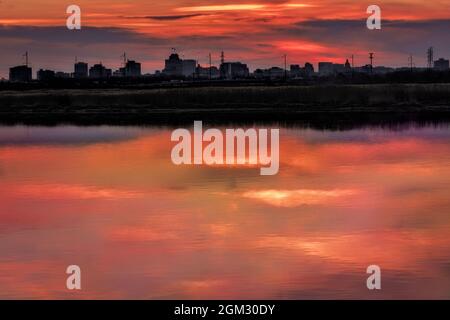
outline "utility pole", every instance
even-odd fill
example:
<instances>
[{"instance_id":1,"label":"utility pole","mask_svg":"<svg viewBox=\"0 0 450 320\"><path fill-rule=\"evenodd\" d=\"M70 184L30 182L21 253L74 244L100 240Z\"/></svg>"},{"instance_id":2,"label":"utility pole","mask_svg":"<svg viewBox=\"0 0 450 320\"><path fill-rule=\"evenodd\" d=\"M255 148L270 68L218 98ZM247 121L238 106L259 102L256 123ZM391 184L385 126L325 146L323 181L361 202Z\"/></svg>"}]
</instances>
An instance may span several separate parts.
<instances>
[{"instance_id":1,"label":"utility pole","mask_svg":"<svg viewBox=\"0 0 450 320\"><path fill-rule=\"evenodd\" d=\"M212 62L211 53L209 53L209 78L210 82L212 78Z\"/></svg>"},{"instance_id":2,"label":"utility pole","mask_svg":"<svg viewBox=\"0 0 450 320\"><path fill-rule=\"evenodd\" d=\"M413 61L413 57L411 54L408 59L411 72L413 72L413 65L414 67Z\"/></svg>"},{"instance_id":3,"label":"utility pole","mask_svg":"<svg viewBox=\"0 0 450 320\"><path fill-rule=\"evenodd\" d=\"M351 74L353 80L354 77L354 54L352 54L351 57Z\"/></svg>"}]
</instances>

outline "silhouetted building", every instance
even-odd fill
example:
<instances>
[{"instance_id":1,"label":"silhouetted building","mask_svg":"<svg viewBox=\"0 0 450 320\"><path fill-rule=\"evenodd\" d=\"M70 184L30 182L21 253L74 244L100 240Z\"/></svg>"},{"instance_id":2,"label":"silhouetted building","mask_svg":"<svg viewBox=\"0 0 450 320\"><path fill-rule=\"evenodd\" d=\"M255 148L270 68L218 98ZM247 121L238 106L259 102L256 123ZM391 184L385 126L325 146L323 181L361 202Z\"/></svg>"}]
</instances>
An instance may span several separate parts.
<instances>
[{"instance_id":1,"label":"silhouetted building","mask_svg":"<svg viewBox=\"0 0 450 320\"><path fill-rule=\"evenodd\" d=\"M279 67L271 67L271 68L264 70L263 71L264 77L266 78L275 79L279 79L284 78L286 74L285 70Z\"/></svg>"},{"instance_id":2,"label":"silhouetted building","mask_svg":"<svg viewBox=\"0 0 450 320\"><path fill-rule=\"evenodd\" d=\"M448 60L441 58L435 61L434 62L434 69L438 71L442 71L449 70L449 60Z\"/></svg>"},{"instance_id":3,"label":"silhouetted building","mask_svg":"<svg viewBox=\"0 0 450 320\"><path fill-rule=\"evenodd\" d=\"M10 68L9 71L9 80L15 82L28 82L32 80L32 68L31 68L26 65L21 65L23 66L18 66Z\"/></svg>"},{"instance_id":4,"label":"silhouetted building","mask_svg":"<svg viewBox=\"0 0 450 320\"><path fill-rule=\"evenodd\" d=\"M141 75L141 64L133 60L127 60L124 67L119 68L119 69L114 71L112 75L115 77L140 77Z\"/></svg>"},{"instance_id":5,"label":"silhouetted building","mask_svg":"<svg viewBox=\"0 0 450 320\"><path fill-rule=\"evenodd\" d=\"M306 62L304 68L305 76L307 77L311 77L314 73L314 66L310 63Z\"/></svg>"},{"instance_id":6,"label":"silhouetted building","mask_svg":"<svg viewBox=\"0 0 450 320\"><path fill-rule=\"evenodd\" d=\"M113 77L125 77L125 69L123 66L122 68L118 68L120 69L114 71L112 74Z\"/></svg>"},{"instance_id":7,"label":"silhouetted building","mask_svg":"<svg viewBox=\"0 0 450 320\"><path fill-rule=\"evenodd\" d=\"M347 69L346 71L346 67L345 64L337 64L329 62L319 62L318 67L319 65L319 75L322 76L327 76L345 73L349 70Z\"/></svg>"},{"instance_id":8,"label":"silhouetted building","mask_svg":"<svg viewBox=\"0 0 450 320\"><path fill-rule=\"evenodd\" d=\"M350 63L348 59L347 59L345 63L344 67L346 71L351 71L352 68Z\"/></svg>"},{"instance_id":9,"label":"silhouetted building","mask_svg":"<svg viewBox=\"0 0 450 320\"><path fill-rule=\"evenodd\" d=\"M55 74L55 78L64 79L66 79L71 78L71 74L70 73L62 72L56 72Z\"/></svg>"},{"instance_id":10,"label":"silhouetted building","mask_svg":"<svg viewBox=\"0 0 450 320\"><path fill-rule=\"evenodd\" d=\"M192 60L191 59L187 60L182 60L182 75L186 77L193 77L196 71L196 60Z\"/></svg>"},{"instance_id":11,"label":"silhouetted building","mask_svg":"<svg viewBox=\"0 0 450 320\"><path fill-rule=\"evenodd\" d=\"M303 68L298 65L291 65L290 68L290 76L293 78L307 78L311 77L314 73L314 68L312 64L307 62Z\"/></svg>"},{"instance_id":12,"label":"silhouetted building","mask_svg":"<svg viewBox=\"0 0 450 320\"><path fill-rule=\"evenodd\" d=\"M169 59L165 59L165 67L162 72L163 73L169 76L181 76L183 73L183 67L182 60L180 59L178 54L174 53L170 55Z\"/></svg>"},{"instance_id":13,"label":"silhouetted building","mask_svg":"<svg viewBox=\"0 0 450 320\"><path fill-rule=\"evenodd\" d=\"M297 65L290 65L290 76L295 78L296 77L301 77L302 75L302 69L299 65L295 64Z\"/></svg>"},{"instance_id":14,"label":"silhouetted building","mask_svg":"<svg viewBox=\"0 0 450 320\"><path fill-rule=\"evenodd\" d=\"M318 66L319 70L319 75L324 76L331 75L334 73L333 64L334 63L328 62L319 62Z\"/></svg>"},{"instance_id":15,"label":"silhouetted building","mask_svg":"<svg viewBox=\"0 0 450 320\"><path fill-rule=\"evenodd\" d=\"M334 64L333 62L333 70L334 74L339 74L344 73L346 72L345 65L346 64Z\"/></svg>"},{"instance_id":16,"label":"silhouetted building","mask_svg":"<svg viewBox=\"0 0 450 320\"><path fill-rule=\"evenodd\" d=\"M361 67L357 67L353 68L354 71L358 73L377 74L381 75L393 72L395 71L395 69L388 67L381 66L373 67L369 64L368 64ZM405 68L406 70L410 70L410 68Z\"/></svg>"},{"instance_id":17,"label":"silhouetted building","mask_svg":"<svg viewBox=\"0 0 450 320\"><path fill-rule=\"evenodd\" d=\"M211 76L211 79L216 79L220 77L220 73L218 68L214 66L210 67L203 67L199 65L198 65L196 69L196 76L201 79L209 79Z\"/></svg>"},{"instance_id":18,"label":"silhouetted building","mask_svg":"<svg viewBox=\"0 0 450 320\"><path fill-rule=\"evenodd\" d=\"M110 69L105 68L102 64L96 64L90 68L89 71L89 77L92 78L96 79L107 78L111 77L112 73L112 70Z\"/></svg>"},{"instance_id":19,"label":"silhouetted building","mask_svg":"<svg viewBox=\"0 0 450 320\"><path fill-rule=\"evenodd\" d=\"M140 77L141 75L141 64L133 60L128 60L125 66L125 76L128 77Z\"/></svg>"},{"instance_id":20,"label":"silhouetted building","mask_svg":"<svg viewBox=\"0 0 450 320\"><path fill-rule=\"evenodd\" d=\"M88 64L83 62L78 62L74 64L74 78L80 79L81 78L87 78L88 76Z\"/></svg>"},{"instance_id":21,"label":"silhouetted building","mask_svg":"<svg viewBox=\"0 0 450 320\"><path fill-rule=\"evenodd\" d=\"M40 69L37 73L37 79L40 81L47 81L51 80L55 78L55 72L51 70L46 70Z\"/></svg>"},{"instance_id":22,"label":"silhouetted building","mask_svg":"<svg viewBox=\"0 0 450 320\"><path fill-rule=\"evenodd\" d=\"M220 73L221 77L226 79L247 78L249 75L249 70L246 64L244 64L240 62L225 62L220 65Z\"/></svg>"},{"instance_id":23,"label":"silhouetted building","mask_svg":"<svg viewBox=\"0 0 450 320\"><path fill-rule=\"evenodd\" d=\"M368 73L368 74L372 73L372 66L370 64L366 64L366 65L359 67L355 67L354 70L359 73Z\"/></svg>"},{"instance_id":24,"label":"silhouetted building","mask_svg":"<svg viewBox=\"0 0 450 320\"><path fill-rule=\"evenodd\" d=\"M196 64L197 66L196 60L189 59L185 60L180 59L178 54L172 53L169 58L165 60L165 67L162 72L164 74L170 76L178 76L191 77L195 75L196 71Z\"/></svg>"},{"instance_id":25,"label":"silhouetted building","mask_svg":"<svg viewBox=\"0 0 450 320\"><path fill-rule=\"evenodd\" d=\"M258 79L261 79L265 77L265 70L259 68L257 69L253 72L253 76Z\"/></svg>"},{"instance_id":26,"label":"silhouetted building","mask_svg":"<svg viewBox=\"0 0 450 320\"><path fill-rule=\"evenodd\" d=\"M373 67L372 72L375 74L387 74L395 71L395 69L390 67L380 66L376 66L378 67Z\"/></svg>"}]
</instances>

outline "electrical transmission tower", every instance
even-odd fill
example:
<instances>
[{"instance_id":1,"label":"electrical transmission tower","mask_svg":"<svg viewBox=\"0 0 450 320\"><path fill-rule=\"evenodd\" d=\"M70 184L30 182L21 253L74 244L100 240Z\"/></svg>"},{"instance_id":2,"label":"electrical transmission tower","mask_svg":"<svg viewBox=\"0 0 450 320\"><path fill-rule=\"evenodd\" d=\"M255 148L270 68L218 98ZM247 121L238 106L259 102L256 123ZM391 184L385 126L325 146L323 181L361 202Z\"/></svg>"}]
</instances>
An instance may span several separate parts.
<instances>
[{"instance_id":1,"label":"electrical transmission tower","mask_svg":"<svg viewBox=\"0 0 450 320\"><path fill-rule=\"evenodd\" d=\"M428 64L428 68L433 68L434 58L434 51L433 47L430 47L427 51L427 58Z\"/></svg>"}]
</instances>

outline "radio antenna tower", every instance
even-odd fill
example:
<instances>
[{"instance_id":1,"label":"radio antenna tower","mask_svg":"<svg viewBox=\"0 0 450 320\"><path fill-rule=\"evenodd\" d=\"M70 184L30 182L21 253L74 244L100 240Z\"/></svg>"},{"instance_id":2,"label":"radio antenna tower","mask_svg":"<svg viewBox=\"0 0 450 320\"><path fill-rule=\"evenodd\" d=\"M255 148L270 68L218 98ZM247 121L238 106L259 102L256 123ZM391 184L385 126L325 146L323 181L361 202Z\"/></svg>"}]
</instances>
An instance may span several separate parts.
<instances>
[{"instance_id":1,"label":"radio antenna tower","mask_svg":"<svg viewBox=\"0 0 450 320\"><path fill-rule=\"evenodd\" d=\"M224 64L225 62L225 55L223 50L221 53L221 64Z\"/></svg>"},{"instance_id":2,"label":"radio antenna tower","mask_svg":"<svg viewBox=\"0 0 450 320\"><path fill-rule=\"evenodd\" d=\"M427 58L428 64L428 68L433 68L434 58L434 51L433 47L430 47L427 51Z\"/></svg>"},{"instance_id":3,"label":"radio antenna tower","mask_svg":"<svg viewBox=\"0 0 450 320\"><path fill-rule=\"evenodd\" d=\"M370 63L371 74L373 71L373 67L374 53L369 53Z\"/></svg>"},{"instance_id":4,"label":"radio antenna tower","mask_svg":"<svg viewBox=\"0 0 450 320\"><path fill-rule=\"evenodd\" d=\"M28 68L29 62L28 51L27 50L23 56L25 57L25 64Z\"/></svg>"},{"instance_id":5,"label":"radio antenna tower","mask_svg":"<svg viewBox=\"0 0 450 320\"><path fill-rule=\"evenodd\" d=\"M411 54L408 59L409 64L411 72L413 72L414 64L413 60L413 56Z\"/></svg>"}]
</instances>

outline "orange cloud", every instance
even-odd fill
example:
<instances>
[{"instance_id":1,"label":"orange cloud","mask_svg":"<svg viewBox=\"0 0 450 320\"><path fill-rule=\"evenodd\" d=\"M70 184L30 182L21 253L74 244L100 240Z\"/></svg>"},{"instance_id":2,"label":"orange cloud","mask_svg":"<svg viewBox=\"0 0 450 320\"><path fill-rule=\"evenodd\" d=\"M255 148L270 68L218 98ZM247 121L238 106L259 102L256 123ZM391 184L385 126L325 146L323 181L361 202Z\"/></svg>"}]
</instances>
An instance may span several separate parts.
<instances>
[{"instance_id":1,"label":"orange cloud","mask_svg":"<svg viewBox=\"0 0 450 320\"><path fill-rule=\"evenodd\" d=\"M266 5L256 4L230 4L228 5L221 5L201 6L185 7L177 8L176 11L185 12L196 12L217 11L231 11L254 10L260 10L268 7Z\"/></svg>"}]
</instances>

